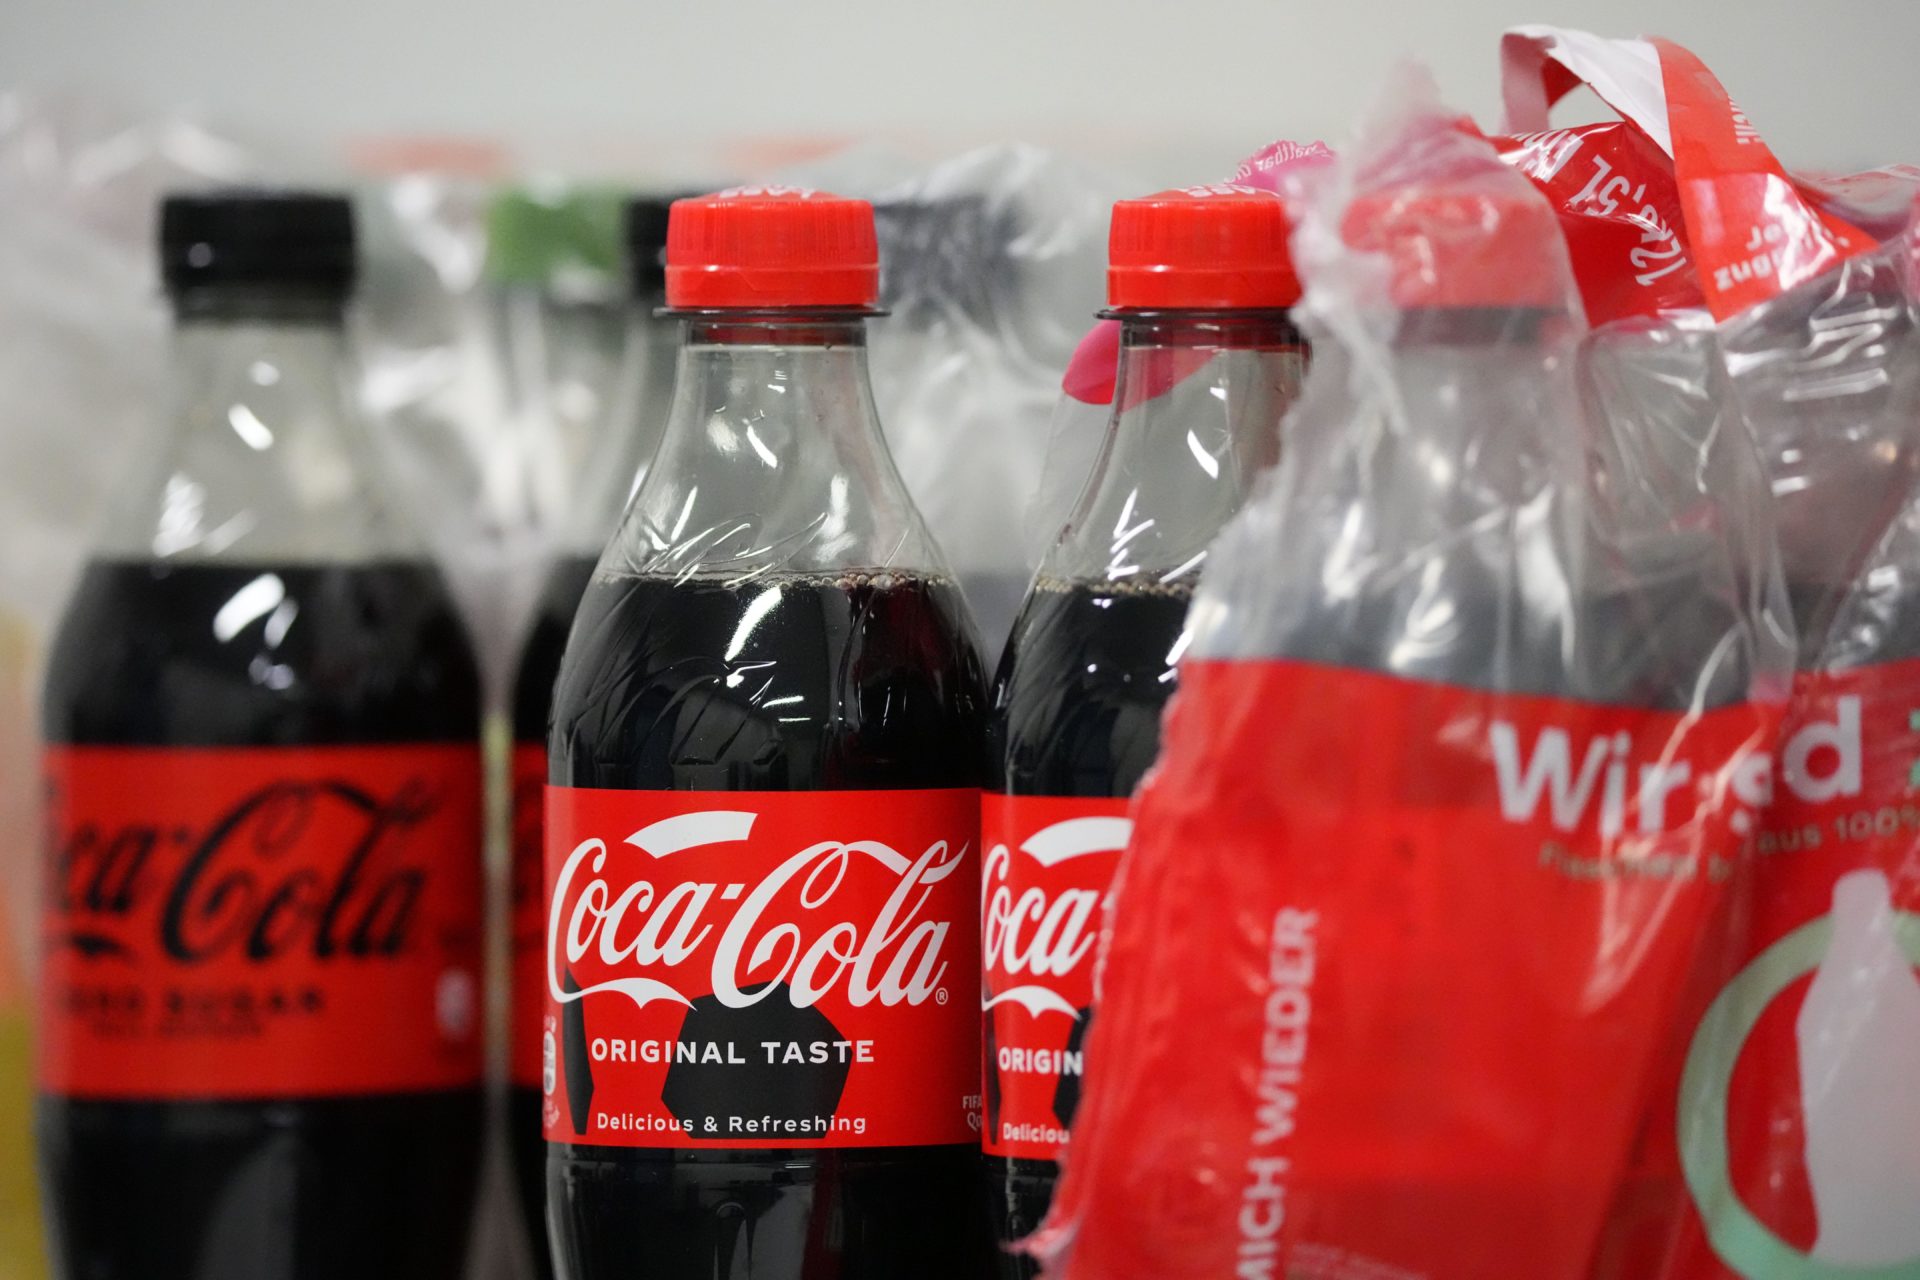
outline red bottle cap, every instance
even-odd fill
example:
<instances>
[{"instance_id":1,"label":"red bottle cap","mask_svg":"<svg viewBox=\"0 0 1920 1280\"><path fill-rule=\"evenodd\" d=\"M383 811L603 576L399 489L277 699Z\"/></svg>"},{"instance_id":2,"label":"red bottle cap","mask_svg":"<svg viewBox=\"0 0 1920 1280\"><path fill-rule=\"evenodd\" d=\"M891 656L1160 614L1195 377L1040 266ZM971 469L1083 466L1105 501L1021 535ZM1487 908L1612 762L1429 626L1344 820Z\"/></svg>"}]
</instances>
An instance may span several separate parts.
<instances>
[{"instance_id":1,"label":"red bottle cap","mask_svg":"<svg viewBox=\"0 0 1920 1280\"><path fill-rule=\"evenodd\" d=\"M757 186L675 201L670 210L666 255L666 302L676 309L769 309L873 306L878 299L879 267L873 208L868 202L801 188Z\"/></svg>"},{"instance_id":2,"label":"red bottle cap","mask_svg":"<svg viewBox=\"0 0 1920 1280\"><path fill-rule=\"evenodd\" d=\"M1343 237L1352 248L1383 253L1390 261L1392 302L1398 309L1558 309L1567 305L1570 284L1563 237L1550 205L1535 191L1515 189L1498 174L1487 179L1449 183L1445 187L1388 189L1355 198L1343 221Z\"/></svg>"},{"instance_id":3,"label":"red bottle cap","mask_svg":"<svg viewBox=\"0 0 1920 1280\"><path fill-rule=\"evenodd\" d=\"M1274 192L1223 184L1165 191L1155 195L1117 202L1113 207L1109 246L1108 301L1113 309L1223 309L1288 308L1299 302L1300 288L1287 245L1291 226L1283 200Z\"/></svg>"}]
</instances>

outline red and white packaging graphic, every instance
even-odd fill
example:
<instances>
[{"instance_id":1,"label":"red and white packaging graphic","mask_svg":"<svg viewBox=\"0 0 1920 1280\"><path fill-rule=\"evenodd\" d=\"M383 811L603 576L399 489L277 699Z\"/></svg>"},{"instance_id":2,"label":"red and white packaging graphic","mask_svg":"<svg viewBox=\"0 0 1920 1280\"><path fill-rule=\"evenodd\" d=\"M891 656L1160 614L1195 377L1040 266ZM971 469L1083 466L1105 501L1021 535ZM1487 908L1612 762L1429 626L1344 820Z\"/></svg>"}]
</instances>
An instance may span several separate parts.
<instances>
[{"instance_id":1,"label":"red and white packaging graphic","mask_svg":"<svg viewBox=\"0 0 1920 1280\"><path fill-rule=\"evenodd\" d=\"M1704 299L1684 235L1685 226L1671 159L1639 129L1626 122L1533 132L1490 139L1503 158L1540 187L1558 214L1589 323L1596 325L1633 316L1652 316L1704 306Z\"/></svg>"},{"instance_id":2,"label":"red and white packaging graphic","mask_svg":"<svg viewBox=\"0 0 1920 1280\"><path fill-rule=\"evenodd\" d=\"M800 792L671 792L555 787L547 790L547 921L544 1128L549 1141L657 1148L887 1147L978 1142L978 791L963 789Z\"/></svg>"},{"instance_id":3,"label":"red and white packaging graphic","mask_svg":"<svg viewBox=\"0 0 1920 1280\"><path fill-rule=\"evenodd\" d=\"M1673 159L1670 180L1686 226L1681 229L1702 296L1716 318L1724 319L1771 299L1878 245L1877 241L1808 193L1807 185L1789 175L1715 77L1689 50L1663 39L1609 39L1551 26L1524 26L1508 31L1502 42L1503 88L1507 131L1512 134L1544 133L1551 105L1581 84L1587 84L1659 152ZM1674 231L1657 163L1642 155L1599 188L1628 196L1644 210L1630 214L1657 237ZM1585 293L1589 271L1581 268L1578 238L1569 235ZM1599 322L1619 313L1602 312L1592 317ZM1651 201L1639 195L1641 187L1651 188Z\"/></svg>"},{"instance_id":4,"label":"red and white packaging graphic","mask_svg":"<svg viewBox=\"0 0 1920 1280\"><path fill-rule=\"evenodd\" d=\"M45 753L48 829L38 1074L42 1090L73 1097L148 1099L325 1097L477 1086L483 1072L481 774L478 748L460 745L225 748L50 746Z\"/></svg>"},{"instance_id":5,"label":"red and white packaging graphic","mask_svg":"<svg viewBox=\"0 0 1920 1280\"><path fill-rule=\"evenodd\" d=\"M1065 1277L1418 1276L1441 1280L1582 1277L1640 1134L1671 1026L1698 985L1697 962L1727 930L1744 839L1770 777L1774 721L1754 706L1674 713L1481 691L1277 660L1185 663L1159 767L1142 787L1088 1052L1094 1078L1077 1124L1058 1218L1076 1223ZM1273 725L1344 726L1320 733L1273 733ZM1154 886L1148 899L1128 900L1133 884Z\"/></svg>"},{"instance_id":6,"label":"red and white packaging graphic","mask_svg":"<svg viewBox=\"0 0 1920 1280\"><path fill-rule=\"evenodd\" d=\"M1809 205L1747 119L1699 59L1673 42L1656 40L1671 131L1675 169L1708 304L1717 318L1731 316L1826 272L1845 259L1877 248L1877 242L1840 218Z\"/></svg>"},{"instance_id":7,"label":"red and white packaging graphic","mask_svg":"<svg viewBox=\"0 0 1920 1280\"><path fill-rule=\"evenodd\" d=\"M982 1147L989 1155L1051 1161L1060 1157L1081 1091L1085 1037L1091 1024L1098 936L1114 871L1131 829L1126 799L985 794L981 814L984 875L981 910L985 1084Z\"/></svg>"},{"instance_id":8,"label":"red and white packaging graphic","mask_svg":"<svg viewBox=\"0 0 1920 1280\"><path fill-rule=\"evenodd\" d=\"M509 948L510 977L507 1070L510 1085L539 1089L543 1080L542 1031L545 1007L544 803L547 780L547 755L544 743L515 743L510 762L511 794Z\"/></svg>"},{"instance_id":9,"label":"red and white packaging graphic","mask_svg":"<svg viewBox=\"0 0 1920 1280\"><path fill-rule=\"evenodd\" d=\"M1920 1099L1910 1085L1920 1064L1920 824L1920 659L1800 677L1765 791L1770 805L1749 847L1741 949L1729 971L1682 1020L1688 1034L1636 1165L1624 1181L1593 1274L1615 1280L1651 1276L1714 1280L1801 1276L1818 1280L1911 1275L1920 1263Z\"/></svg>"}]
</instances>

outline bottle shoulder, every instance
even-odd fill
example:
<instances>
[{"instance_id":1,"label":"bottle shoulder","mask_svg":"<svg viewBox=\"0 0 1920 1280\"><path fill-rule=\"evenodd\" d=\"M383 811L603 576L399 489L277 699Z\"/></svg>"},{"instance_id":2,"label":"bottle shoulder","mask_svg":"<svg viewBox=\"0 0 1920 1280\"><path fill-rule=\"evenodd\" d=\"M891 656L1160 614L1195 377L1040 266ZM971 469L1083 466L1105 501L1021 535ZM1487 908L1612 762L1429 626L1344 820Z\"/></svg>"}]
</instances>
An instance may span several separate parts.
<instances>
[{"instance_id":1,"label":"bottle shoulder","mask_svg":"<svg viewBox=\"0 0 1920 1280\"><path fill-rule=\"evenodd\" d=\"M997 784L1019 794L1128 795L1158 752L1160 714L1174 691L1190 593L1152 583L1136 589L1109 583L1042 583L1029 593L1002 658L994 687L992 752Z\"/></svg>"},{"instance_id":2,"label":"bottle shoulder","mask_svg":"<svg viewBox=\"0 0 1920 1280\"><path fill-rule=\"evenodd\" d=\"M439 570L421 560L359 564L176 564L102 559L89 564L62 618L43 691L43 723L49 741L103 745L306 745L474 739L478 736L480 693L476 658Z\"/></svg>"},{"instance_id":3,"label":"bottle shoulder","mask_svg":"<svg viewBox=\"0 0 1920 1280\"><path fill-rule=\"evenodd\" d=\"M550 744L552 782L649 789L847 789L978 785L985 698L983 673L958 592L945 580L854 573L767 577L750 582L599 576L586 589L555 687Z\"/></svg>"},{"instance_id":4,"label":"bottle shoulder","mask_svg":"<svg viewBox=\"0 0 1920 1280\"><path fill-rule=\"evenodd\" d=\"M573 621L596 565L593 556L567 555L556 560L548 570L517 660L511 697L515 741L545 741L555 686Z\"/></svg>"},{"instance_id":5,"label":"bottle shoulder","mask_svg":"<svg viewBox=\"0 0 1920 1280\"><path fill-rule=\"evenodd\" d=\"M159 420L128 462L96 541L100 554L127 559L367 562L425 557L425 542L391 489L388 460L378 452L351 385L352 360L341 329L331 324L189 323L174 331L168 395Z\"/></svg>"}]
</instances>

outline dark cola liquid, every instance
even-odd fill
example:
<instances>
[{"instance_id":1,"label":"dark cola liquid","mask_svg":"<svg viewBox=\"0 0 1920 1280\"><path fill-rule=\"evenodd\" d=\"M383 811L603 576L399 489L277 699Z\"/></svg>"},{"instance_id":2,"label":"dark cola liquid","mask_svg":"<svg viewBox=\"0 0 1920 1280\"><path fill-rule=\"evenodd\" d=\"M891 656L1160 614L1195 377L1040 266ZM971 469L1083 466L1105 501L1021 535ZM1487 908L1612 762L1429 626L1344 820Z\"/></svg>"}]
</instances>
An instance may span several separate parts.
<instances>
[{"instance_id":1,"label":"dark cola liquid","mask_svg":"<svg viewBox=\"0 0 1920 1280\"><path fill-rule=\"evenodd\" d=\"M982 673L956 592L944 582L851 574L843 577L765 578L739 585L696 579L596 578L583 598L555 696L549 778L557 785L603 788L761 791L973 787L981 781L984 694ZM567 1280L978 1280L991 1270L987 1229L975 1206L976 1152L970 1147L713 1150L633 1149L553 1142L548 1161L549 1212L559 1273ZM760 612L773 585L781 587L775 607Z\"/></svg>"},{"instance_id":2,"label":"dark cola liquid","mask_svg":"<svg viewBox=\"0 0 1920 1280\"><path fill-rule=\"evenodd\" d=\"M40 1095L37 1117L44 1195L55 1257L70 1280L338 1280L342 1277L455 1280L462 1274L483 1126L483 1095L473 1090L289 1100L99 1101ZM54 643L44 702L45 735L51 744L231 747L476 741L480 725L477 676L465 636L436 571L417 562L340 567L160 566L105 562L88 567ZM260 618L222 641L214 620L236 595L266 572L277 576L291 609L283 635L266 647Z\"/></svg>"},{"instance_id":3,"label":"dark cola liquid","mask_svg":"<svg viewBox=\"0 0 1920 1280\"><path fill-rule=\"evenodd\" d=\"M562 558L549 572L520 661L513 692L513 723L515 744L545 749L554 690L574 615L594 570L593 556ZM541 1090L523 1083L509 1082L507 1128L516 1187L537 1272L543 1276L552 1274L545 1213L546 1144L542 1133ZM527 912L525 907L539 902L544 892L541 793L526 787L516 787L512 800L514 837L511 876L515 920L545 916L537 907ZM516 955L529 948L544 953L544 932L522 937L517 927L511 944ZM515 1025L514 1035L536 1035L535 1029Z\"/></svg>"},{"instance_id":4,"label":"dark cola liquid","mask_svg":"<svg viewBox=\"0 0 1920 1280\"><path fill-rule=\"evenodd\" d=\"M1034 585L1014 626L995 681L989 733L990 788L1017 795L1129 797L1158 754L1162 710L1174 690L1173 661L1191 599L1190 586L1150 583L1136 587L1040 581ZM998 1240L1004 1247L1025 1238L1041 1224L1051 1200L1060 1167L1055 1162L989 1156L985 1158L992 1216ZM1030 1259L1002 1251L998 1265L1003 1278L1024 1280L1038 1273ZM989 1072L988 1124L995 1123L996 1101Z\"/></svg>"}]
</instances>

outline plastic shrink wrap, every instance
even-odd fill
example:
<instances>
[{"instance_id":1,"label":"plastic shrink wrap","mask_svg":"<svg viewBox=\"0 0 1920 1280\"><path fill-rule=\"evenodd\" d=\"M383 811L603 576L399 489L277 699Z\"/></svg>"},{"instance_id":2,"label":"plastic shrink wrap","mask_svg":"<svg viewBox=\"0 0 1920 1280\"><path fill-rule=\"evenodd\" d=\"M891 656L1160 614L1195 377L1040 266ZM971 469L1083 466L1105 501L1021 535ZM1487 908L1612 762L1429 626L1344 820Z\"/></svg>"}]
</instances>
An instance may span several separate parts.
<instances>
[{"instance_id":1,"label":"plastic shrink wrap","mask_svg":"<svg viewBox=\"0 0 1920 1280\"><path fill-rule=\"evenodd\" d=\"M1755 822L1790 662L1763 481L1745 434L1727 428L1707 387L1595 388L1574 273L1551 205L1463 124L1417 91L1373 124L1308 204L1296 242L1317 366L1288 425L1280 469L1217 543L1199 594L1160 765L1143 787L1113 909L1082 1103L1056 1213L1037 1243L1055 1275L1115 1277L1195 1275L1567 1277L1586 1275L1617 1191L1637 1164L1642 1123L1682 1047L1673 1031L1737 946L1745 834Z\"/></svg>"}]
</instances>

